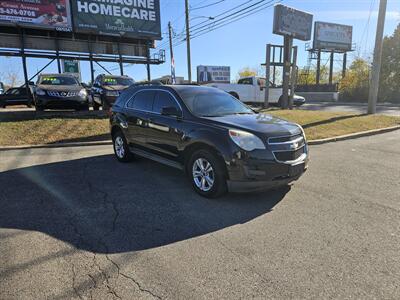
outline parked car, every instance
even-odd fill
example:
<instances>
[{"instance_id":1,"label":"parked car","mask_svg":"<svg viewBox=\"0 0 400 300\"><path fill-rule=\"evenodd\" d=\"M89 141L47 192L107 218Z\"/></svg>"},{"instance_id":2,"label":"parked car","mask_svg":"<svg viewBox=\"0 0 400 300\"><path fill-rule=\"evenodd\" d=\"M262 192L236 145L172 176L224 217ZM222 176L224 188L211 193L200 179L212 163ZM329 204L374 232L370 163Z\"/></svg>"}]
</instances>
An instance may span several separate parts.
<instances>
[{"instance_id":1,"label":"parked car","mask_svg":"<svg viewBox=\"0 0 400 300\"><path fill-rule=\"evenodd\" d=\"M4 85L1 81L0 83L0 95L4 94L5 90Z\"/></svg>"},{"instance_id":2,"label":"parked car","mask_svg":"<svg viewBox=\"0 0 400 300\"><path fill-rule=\"evenodd\" d=\"M81 84L76 77L70 74L41 74L38 79L34 94L34 100L37 112L46 109L68 109L89 110L88 95L85 88Z\"/></svg>"},{"instance_id":3,"label":"parked car","mask_svg":"<svg viewBox=\"0 0 400 300\"><path fill-rule=\"evenodd\" d=\"M119 162L129 162L137 155L186 171L195 191L204 197L217 197L229 190L253 190L270 188L286 185L298 179L306 171L308 160L308 149L304 132L301 126L263 113L257 113L229 94L216 88L201 86L133 86L121 94L112 108L110 117L111 133L115 155Z\"/></svg>"},{"instance_id":4,"label":"parked car","mask_svg":"<svg viewBox=\"0 0 400 300\"><path fill-rule=\"evenodd\" d=\"M32 95L29 88L29 93L27 90L25 86L21 87L17 87L8 89L5 93L0 95L0 106L1 108L5 108L6 106L17 105L25 105L29 107L31 107L32 103Z\"/></svg>"},{"instance_id":5,"label":"parked car","mask_svg":"<svg viewBox=\"0 0 400 300\"><path fill-rule=\"evenodd\" d=\"M91 89L90 96L94 110L98 110L101 106L103 110L108 110L114 103L116 99L120 94L124 90L133 84L134 84L134 80L128 76L119 76L100 74L102 75L97 76L95 80Z\"/></svg>"},{"instance_id":6,"label":"parked car","mask_svg":"<svg viewBox=\"0 0 400 300\"><path fill-rule=\"evenodd\" d=\"M251 77L244 77L239 79L237 84L215 83L211 83L207 85L224 90L243 102L248 103L255 104L259 104L264 103L265 95L265 87L266 79L261 77L249 76ZM282 92L283 94L282 88L277 86L270 83L269 92L269 103L274 104L281 106ZM294 105L299 106L305 103L305 98L301 96L295 94L293 100Z\"/></svg>"}]
</instances>

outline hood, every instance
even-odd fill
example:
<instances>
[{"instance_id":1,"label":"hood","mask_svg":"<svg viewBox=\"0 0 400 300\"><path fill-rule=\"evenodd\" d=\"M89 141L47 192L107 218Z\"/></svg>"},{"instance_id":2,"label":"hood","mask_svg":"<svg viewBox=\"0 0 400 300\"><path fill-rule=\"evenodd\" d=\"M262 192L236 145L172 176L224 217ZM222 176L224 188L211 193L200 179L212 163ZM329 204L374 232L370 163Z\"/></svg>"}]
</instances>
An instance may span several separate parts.
<instances>
[{"instance_id":1,"label":"hood","mask_svg":"<svg viewBox=\"0 0 400 300\"><path fill-rule=\"evenodd\" d=\"M41 84L37 85L37 89L38 88L49 91L63 91L70 92L74 91L78 92L83 89L84 89L84 87L79 85L44 85Z\"/></svg>"},{"instance_id":2,"label":"hood","mask_svg":"<svg viewBox=\"0 0 400 300\"><path fill-rule=\"evenodd\" d=\"M115 85L113 86L104 86L105 91L106 90L113 91L121 91L129 87L130 86L120 85Z\"/></svg>"},{"instance_id":3,"label":"hood","mask_svg":"<svg viewBox=\"0 0 400 300\"><path fill-rule=\"evenodd\" d=\"M300 134L301 130L297 124L289 122L285 120L263 113L257 114L230 115L218 117L213 117L205 118L211 121L217 125L222 126L229 128L234 128L247 131L258 134L264 135L268 137L281 136Z\"/></svg>"}]
</instances>

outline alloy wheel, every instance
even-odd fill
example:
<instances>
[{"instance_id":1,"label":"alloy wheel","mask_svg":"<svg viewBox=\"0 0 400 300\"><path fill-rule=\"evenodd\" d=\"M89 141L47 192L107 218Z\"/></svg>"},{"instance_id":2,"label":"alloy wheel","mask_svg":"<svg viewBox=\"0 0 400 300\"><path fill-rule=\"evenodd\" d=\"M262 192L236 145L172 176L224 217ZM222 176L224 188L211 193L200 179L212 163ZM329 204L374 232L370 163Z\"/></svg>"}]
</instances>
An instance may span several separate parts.
<instances>
[{"instance_id":1,"label":"alloy wheel","mask_svg":"<svg viewBox=\"0 0 400 300\"><path fill-rule=\"evenodd\" d=\"M206 192L212 189L213 185L214 185L215 177L214 171L211 164L205 159L203 158L199 158L193 162L192 171L193 179L195 184L201 191Z\"/></svg>"}]
</instances>

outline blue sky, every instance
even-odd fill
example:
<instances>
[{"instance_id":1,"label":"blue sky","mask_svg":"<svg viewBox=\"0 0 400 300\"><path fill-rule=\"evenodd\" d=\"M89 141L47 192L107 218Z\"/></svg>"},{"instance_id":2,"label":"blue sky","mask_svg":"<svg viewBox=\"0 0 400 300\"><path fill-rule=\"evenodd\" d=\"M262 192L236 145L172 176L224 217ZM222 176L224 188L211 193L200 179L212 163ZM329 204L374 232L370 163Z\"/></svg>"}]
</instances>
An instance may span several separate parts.
<instances>
[{"instance_id":1,"label":"blue sky","mask_svg":"<svg viewBox=\"0 0 400 300\"><path fill-rule=\"evenodd\" d=\"M199 37L192 40L192 77L196 79L195 71L197 65L225 65L231 67L231 79L234 79L238 71L244 67L259 68L261 63L265 61L265 44L270 43L283 43L283 37L272 34L273 7ZM375 37L379 0L295 0L288 0L281 3L289 6L312 13L315 21L324 21L344 24L353 26L353 43L356 43L357 50L348 57L352 59L357 55L367 58L371 58ZM161 14L162 32L165 33L168 21L173 21L172 25L176 33L181 33L184 29L184 0L161 0ZM207 8L194 10L190 14L193 19L192 26L205 20L199 16L213 16L244 2L246 0L226 0ZM389 0L387 10L385 26L385 35L391 34L400 22L400 0ZM176 75L187 77L186 52L185 43L174 48ZM22 79L22 66L19 58L8 58L0 57L0 77L2 71L13 70L20 73ZM146 79L146 69L144 65L135 65L126 68L125 72L136 80ZM151 67L152 78L156 78L170 73L170 65L169 52L166 52L167 60L165 64ZM307 54L304 41L294 41L299 48L299 66L307 65ZM29 75L33 75L36 71L46 64L47 60L39 59L29 59ZM81 61L81 66L83 81L90 81L89 63ZM189 0L192 8L217 2L217 0ZM337 57L334 65L337 70L341 67L341 57ZM54 72L58 71L55 62L45 72ZM117 64L103 64L109 68L117 69ZM167 34L163 34L164 40L157 43L162 45L167 38ZM329 55L323 57L323 65ZM103 71L96 67L97 74Z\"/></svg>"}]
</instances>

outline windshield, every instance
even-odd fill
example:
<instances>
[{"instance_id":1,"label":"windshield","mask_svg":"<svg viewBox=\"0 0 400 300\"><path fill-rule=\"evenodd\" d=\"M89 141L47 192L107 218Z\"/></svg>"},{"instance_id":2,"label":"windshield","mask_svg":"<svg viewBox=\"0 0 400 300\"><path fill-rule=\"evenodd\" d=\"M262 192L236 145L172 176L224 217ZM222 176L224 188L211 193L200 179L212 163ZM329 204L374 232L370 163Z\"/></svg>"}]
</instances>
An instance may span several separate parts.
<instances>
[{"instance_id":1,"label":"windshield","mask_svg":"<svg viewBox=\"0 0 400 300\"><path fill-rule=\"evenodd\" d=\"M253 114L254 112L249 108L241 102L229 94L220 90L212 88L197 88L184 90L179 91L180 96L188 108L194 115L202 117L217 117L226 115L245 114Z\"/></svg>"},{"instance_id":2,"label":"windshield","mask_svg":"<svg viewBox=\"0 0 400 300\"><path fill-rule=\"evenodd\" d=\"M104 81L104 85L107 86L117 86L115 85L129 86L133 84L134 83L133 79L129 78L119 77L105 77Z\"/></svg>"},{"instance_id":3,"label":"windshield","mask_svg":"<svg viewBox=\"0 0 400 300\"><path fill-rule=\"evenodd\" d=\"M79 83L76 78L72 77L65 77L49 76L45 76L41 78L40 84L45 85L78 85Z\"/></svg>"}]
</instances>

